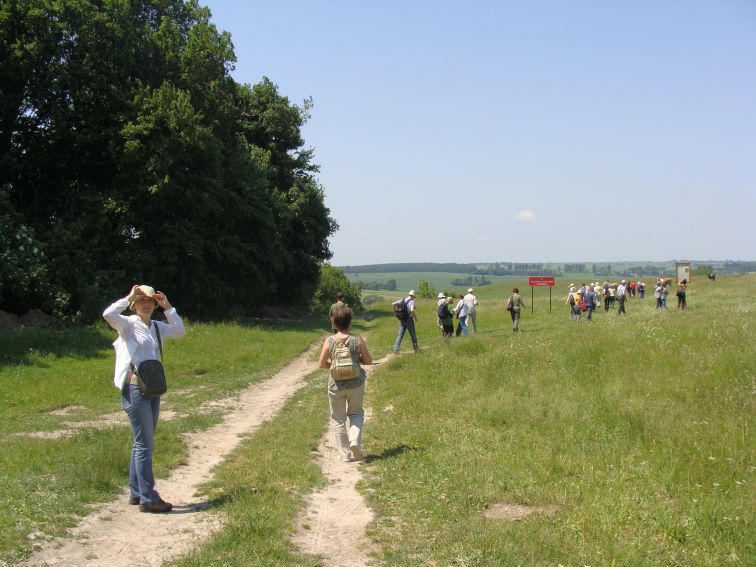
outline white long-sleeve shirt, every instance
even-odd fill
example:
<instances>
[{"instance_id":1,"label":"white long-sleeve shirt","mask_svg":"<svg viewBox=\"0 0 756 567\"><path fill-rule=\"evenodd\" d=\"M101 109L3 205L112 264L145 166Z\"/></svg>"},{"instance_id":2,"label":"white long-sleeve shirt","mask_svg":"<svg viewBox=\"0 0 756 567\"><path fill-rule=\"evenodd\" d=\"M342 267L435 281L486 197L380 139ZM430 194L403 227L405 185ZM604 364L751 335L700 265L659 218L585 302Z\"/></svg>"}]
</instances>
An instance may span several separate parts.
<instances>
[{"instance_id":1,"label":"white long-sleeve shirt","mask_svg":"<svg viewBox=\"0 0 756 567\"><path fill-rule=\"evenodd\" d=\"M468 314L468 308L464 300L465 299L460 299L455 308L454 307L454 312L457 314L458 318L462 317L466 317Z\"/></svg>"},{"instance_id":2,"label":"white long-sleeve shirt","mask_svg":"<svg viewBox=\"0 0 756 567\"><path fill-rule=\"evenodd\" d=\"M125 377L132 364L137 368L142 361L159 359L159 348L157 338L154 331L156 326L159 326L161 340L168 338L177 338L185 335L185 329L181 318L174 307L165 311L167 322L151 321L149 326L144 323L138 315L125 316L121 314L128 307L129 303L127 299L123 298L110 305L103 313L104 319L118 332L119 336L113 344L116 351L116 360L114 378L114 386L120 390L123 388Z\"/></svg>"}]
</instances>

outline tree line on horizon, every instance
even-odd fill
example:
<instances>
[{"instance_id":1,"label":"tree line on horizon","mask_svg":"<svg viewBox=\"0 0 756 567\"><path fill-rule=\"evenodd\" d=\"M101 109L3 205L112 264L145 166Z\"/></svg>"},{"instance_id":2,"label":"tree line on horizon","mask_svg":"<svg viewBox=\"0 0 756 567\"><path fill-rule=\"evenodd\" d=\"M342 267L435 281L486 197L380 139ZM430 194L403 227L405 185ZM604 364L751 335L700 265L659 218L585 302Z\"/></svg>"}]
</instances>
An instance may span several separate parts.
<instances>
[{"instance_id":1,"label":"tree line on horizon","mask_svg":"<svg viewBox=\"0 0 756 567\"><path fill-rule=\"evenodd\" d=\"M133 283L148 283L161 290L186 314L199 319L249 314L273 305L304 306L311 302L323 262L331 257L327 239L338 227L325 204L312 149L304 149L301 128L308 119L312 103L292 104L268 77L253 86L235 82L230 73L236 60L230 35L215 28L209 10L194 0L141 0L129 2L82 0L31 0L0 3L0 310L21 313L33 307L71 320L94 320L108 301L126 294Z\"/></svg>"},{"instance_id":2,"label":"tree line on horizon","mask_svg":"<svg viewBox=\"0 0 756 567\"><path fill-rule=\"evenodd\" d=\"M674 272L674 261L668 262L649 262L644 264L624 262L584 263L524 263L502 262L472 264L460 263L390 263L340 267L345 273L355 275L373 273L405 273L409 272L434 273L456 273L469 275L522 276L558 276L564 274L585 274L589 273L599 276L663 276ZM691 262L694 272L702 275L710 273L731 274L747 273L756 271L756 261L716 261L708 260L703 262Z\"/></svg>"}]
</instances>

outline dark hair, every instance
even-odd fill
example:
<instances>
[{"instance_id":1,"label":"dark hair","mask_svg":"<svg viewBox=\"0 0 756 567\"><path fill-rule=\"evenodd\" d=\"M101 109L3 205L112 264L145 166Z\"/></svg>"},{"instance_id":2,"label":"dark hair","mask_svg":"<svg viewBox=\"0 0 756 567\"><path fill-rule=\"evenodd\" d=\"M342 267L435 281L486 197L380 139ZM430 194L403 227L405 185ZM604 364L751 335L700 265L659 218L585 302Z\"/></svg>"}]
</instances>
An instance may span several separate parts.
<instances>
[{"instance_id":1,"label":"dark hair","mask_svg":"<svg viewBox=\"0 0 756 567\"><path fill-rule=\"evenodd\" d=\"M348 330L351 324L353 316L352 310L348 307L338 307L334 312L333 321L333 325L338 331L345 332Z\"/></svg>"},{"instance_id":2,"label":"dark hair","mask_svg":"<svg viewBox=\"0 0 756 567\"><path fill-rule=\"evenodd\" d=\"M519 293L519 289L515 287L514 289L513 287L513 293Z\"/></svg>"},{"instance_id":3,"label":"dark hair","mask_svg":"<svg viewBox=\"0 0 756 567\"><path fill-rule=\"evenodd\" d=\"M340 301L344 299L344 293L340 291L336 293L336 299Z\"/></svg>"}]
</instances>

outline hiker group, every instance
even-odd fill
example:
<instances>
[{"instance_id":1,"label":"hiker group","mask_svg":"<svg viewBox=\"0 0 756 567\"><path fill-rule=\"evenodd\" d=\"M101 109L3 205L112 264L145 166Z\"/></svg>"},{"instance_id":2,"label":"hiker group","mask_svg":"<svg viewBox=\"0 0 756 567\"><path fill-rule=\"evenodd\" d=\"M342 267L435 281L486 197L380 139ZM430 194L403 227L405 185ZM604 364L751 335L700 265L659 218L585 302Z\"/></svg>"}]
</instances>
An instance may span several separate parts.
<instances>
[{"instance_id":1,"label":"hiker group","mask_svg":"<svg viewBox=\"0 0 756 567\"><path fill-rule=\"evenodd\" d=\"M447 296L442 292L438 294L437 325L441 330L442 336L446 339L463 334L466 336L470 336L470 326L472 329L473 333L477 333L477 312L478 300L474 293L474 289L470 287L465 295L459 294L457 297L457 304L452 308L451 306L455 299L453 295ZM454 318L457 318L457 327L455 333L454 326Z\"/></svg>"},{"instance_id":2,"label":"hiker group","mask_svg":"<svg viewBox=\"0 0 756 567\"><path fill-rule=\"evenodd\" d=\"M580 321L584 313L586 322L592 320L592 315L594 311L600 308L603 303L605 313L616 309L618 315L627 314L626 304L629 299L637 297L641 300L645 299L646 285L642 280L628 282L623 279L620 283L606 281L602 284L598 282L583 284L577 289L574 283L569 283L569 291L566 302L570 309L570 315L573 320ZM671 278L658 278L654 290L654 296L657 309L665 309ZM686 296L687 280L683 280L679 283L677 292L678 302L678 309L686 309Z\"/></svg>"}]
</instances>

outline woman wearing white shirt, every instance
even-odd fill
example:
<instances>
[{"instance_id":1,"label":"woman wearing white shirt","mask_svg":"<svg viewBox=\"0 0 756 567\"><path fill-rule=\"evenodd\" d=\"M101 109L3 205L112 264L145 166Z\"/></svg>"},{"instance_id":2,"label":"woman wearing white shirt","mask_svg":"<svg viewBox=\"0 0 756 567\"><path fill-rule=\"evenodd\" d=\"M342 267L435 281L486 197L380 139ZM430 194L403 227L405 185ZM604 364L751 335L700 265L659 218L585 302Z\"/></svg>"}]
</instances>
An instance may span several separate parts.
<instances>
[{"instance_id":1,"label":"woman wearing white shirt","mask_svg":"<svg viewBox=\"0 0 756 567\"><path fill-rule=\"evenodd\" d=\"M158 422L160 406L160 396L146 397L141 395L134 371L142 361L159 359L159 343L155 332L158 327L161 339L182 337L185 333L183 322L164 294L147 285L134 285L128 296L116 301L104 311L103 316L110 326L117 330L120 337L113 343L116 350L116 360L114 384L121 391L122 405L130 420L134 439L129 475L130 504L140 506L140 511L154 513L169 512L172 508L171 504L163 500L155 490L152 463L155 430ZM152 314L158 305L164 309L167 323L151 320ZM121 314L128 307L135 315L125 316Z\"/></svg>"}]
</instances>

